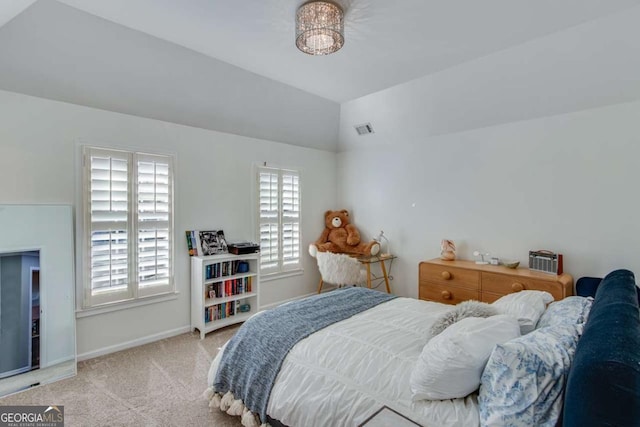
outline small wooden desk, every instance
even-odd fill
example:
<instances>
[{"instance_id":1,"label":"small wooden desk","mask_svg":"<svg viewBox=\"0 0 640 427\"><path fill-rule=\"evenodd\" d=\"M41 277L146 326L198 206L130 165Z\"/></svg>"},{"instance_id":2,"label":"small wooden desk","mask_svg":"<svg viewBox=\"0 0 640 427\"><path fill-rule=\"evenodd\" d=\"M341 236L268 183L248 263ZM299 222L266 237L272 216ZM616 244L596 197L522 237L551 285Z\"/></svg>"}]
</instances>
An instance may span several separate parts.
<instances>
[{"instance_id":1,"label":"small wooden desk","mask_svg":"<svg viewBox=\"0 0 640 427\"><path fill-rule=\"evenodd\" d=\"M381 254L380 255L370 256L355 256L358 261L366 266L367 278L367 287L371 289L371 264L380 263L381 268L386 287L387 293L390 293L390 287L388 273L385 265L385 261L390 260L397 258L394 254Z\"/></svg>"}]
</instances>

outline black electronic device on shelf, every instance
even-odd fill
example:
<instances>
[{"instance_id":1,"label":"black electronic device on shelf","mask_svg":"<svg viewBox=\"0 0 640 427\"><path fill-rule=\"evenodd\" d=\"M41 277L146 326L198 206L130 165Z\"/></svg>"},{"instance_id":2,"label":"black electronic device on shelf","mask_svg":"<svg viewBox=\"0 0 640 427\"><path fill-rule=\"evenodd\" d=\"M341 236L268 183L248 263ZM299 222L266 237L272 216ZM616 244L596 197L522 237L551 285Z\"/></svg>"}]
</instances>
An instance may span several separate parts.
<instances>
[{"instance_id":1,"label":"black electronic device on shelf","mask_svg":"<svg viewBox=\"0 0 640 427\"><path fill-rule=\"evenodd\" d=\"M238 255L248 254L252 253L256 253L260 251L260 248L259 244L251 242L238 242L234 243L228 243L228 252Z\"/></svg>"}]
</instances>

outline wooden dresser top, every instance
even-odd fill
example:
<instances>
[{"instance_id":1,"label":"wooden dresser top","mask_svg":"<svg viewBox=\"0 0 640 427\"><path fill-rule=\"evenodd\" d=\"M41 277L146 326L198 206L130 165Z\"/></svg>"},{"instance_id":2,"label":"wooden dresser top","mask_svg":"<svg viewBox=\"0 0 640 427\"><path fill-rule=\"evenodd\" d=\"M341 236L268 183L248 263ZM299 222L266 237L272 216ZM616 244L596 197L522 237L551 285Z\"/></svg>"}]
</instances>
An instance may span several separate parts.
<instances>
[{"instance_id":1,"label":"wooden dresser top","mask_svg":"<svg viewBox=\"0 0 640 427\"><path fill-rule=\"evenodd\" d=\"M477 264L473 261L465 260L446 261L438 258L422 262L426 263L438 265L444 267L450 267L467 269L471 270L512 276L524 278L529 278L541 281L546 281L567 284L574 282L572 276L566 273L559 275L530 270L525 267L520 267L513 269L501 265Z\"/></svg>"}]
</instances>

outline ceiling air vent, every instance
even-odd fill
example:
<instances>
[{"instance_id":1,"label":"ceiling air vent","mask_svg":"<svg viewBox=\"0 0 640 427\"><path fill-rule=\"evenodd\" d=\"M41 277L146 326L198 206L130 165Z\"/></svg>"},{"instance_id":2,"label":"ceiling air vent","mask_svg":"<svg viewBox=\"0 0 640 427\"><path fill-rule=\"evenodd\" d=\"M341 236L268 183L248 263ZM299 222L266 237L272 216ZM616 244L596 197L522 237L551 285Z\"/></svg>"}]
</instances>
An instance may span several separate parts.
<instances>
[{"instance_id":1,"label":"ceiling air vent","mask_svg":"<svg viewBox=\"0 0 640 427\"><path fill-rule=\"evenodd\" d=\"M374 133L374 131L371 124L369 123L364 123L366 124L357 125L355 126L356 132L357 130L358 135L364 135Z\"/></svg>"}]
</instances>

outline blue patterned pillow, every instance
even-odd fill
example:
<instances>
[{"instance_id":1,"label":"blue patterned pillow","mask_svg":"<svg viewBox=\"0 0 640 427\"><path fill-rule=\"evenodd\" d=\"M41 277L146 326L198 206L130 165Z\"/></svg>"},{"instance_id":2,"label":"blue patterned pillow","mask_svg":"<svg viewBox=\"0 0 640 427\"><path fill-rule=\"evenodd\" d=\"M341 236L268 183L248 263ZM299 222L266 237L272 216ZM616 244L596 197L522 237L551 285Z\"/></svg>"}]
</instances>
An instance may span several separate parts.
<instances>
[{"instance_id":1,"label":"blue patterned pillow","mask_svg":"<svg viewBox=\"0 0 640 427\"><path fill-rule=\"evenodd\" d=\"M558 325L566 325L586 323L591 307L593 301L592 297L571 296L559 301L553 302L548 306L546 310L539 319L536 329L549 326Z\"/></svg>"},{"instance_id":2,"label":"blue patterned pillow","mask_svg":"<svg viewBox=\"0 0 640 427\"><path fill-rule=\"evenodd\" d=\"M555 427L561 411L564 387L579 337L582 333L583 325L559 325L538 329L526 335L495 347L483 372L478 399L482 426L528 426Z\"/></svg>"}]
</instances>

